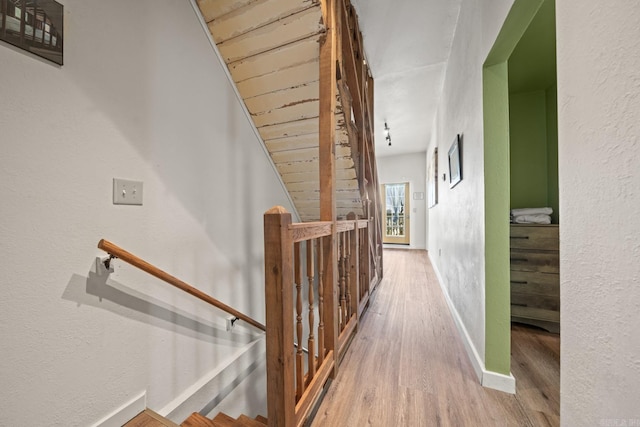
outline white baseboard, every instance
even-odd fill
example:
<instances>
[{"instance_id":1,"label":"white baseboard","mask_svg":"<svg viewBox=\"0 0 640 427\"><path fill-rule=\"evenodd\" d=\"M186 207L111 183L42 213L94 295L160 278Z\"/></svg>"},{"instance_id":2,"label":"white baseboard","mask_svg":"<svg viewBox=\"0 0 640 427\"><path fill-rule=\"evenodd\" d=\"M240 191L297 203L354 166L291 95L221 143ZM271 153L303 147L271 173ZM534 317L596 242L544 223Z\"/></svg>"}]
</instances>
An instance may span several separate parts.
<instances>
[{"instance_id":1,"label":"white baseboard","mask_svg":"<svg viewBox=\"0 0 640 427\"><path fill-rule=\"evenodd\" d=\"M515 379L512 374L506 375L491 371L488 371L485 367L483 359L479 354L459 314L448 293L448 291L444 285L444 281L439 271L437 266L431 256L431 252L429 252L429 257L433 268L450 311L454 319L454 321L463 341L467 355L473 367L479 382L482 386L512 394L515 394L516 390Z\"/></svg>"},{"instance_id":2,"label":"white baseboard","mask_svg":"<svg viewBox=\"0 0 640 427\"><path fill-rule=\"evenodd\" d=\"M146 391L143 391L137 396L114 411L112 414L108 415L93 425L92 427L120 427L127 422L146 409Z\"/></svg>"},{"instance_id":3,"label":"white baseboard","mask_svg":"<svg viewBox=\"0 0 640 427\"><path fill-rule=\"evenodd\" d=\"M512 394L516 394L516 384L515 379L512 374L506 375L498 373L491 371L487 371L486 368L483 372L482 382L482 386Z\"/></svg>"}]
</instances>

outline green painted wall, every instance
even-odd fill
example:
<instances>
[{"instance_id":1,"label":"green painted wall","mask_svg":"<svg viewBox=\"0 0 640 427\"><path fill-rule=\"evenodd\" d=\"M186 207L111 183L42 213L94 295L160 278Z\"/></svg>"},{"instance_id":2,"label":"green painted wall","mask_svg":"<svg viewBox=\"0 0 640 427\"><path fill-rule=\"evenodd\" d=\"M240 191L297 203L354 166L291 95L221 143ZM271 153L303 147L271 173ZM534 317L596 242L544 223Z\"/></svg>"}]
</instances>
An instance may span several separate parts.
<instances>
[{"instance_id":1,"label":"green painted wall","mask_svg":"<svg viewBox=\"0 0 640 427\"><path fill-rule=\"evenodd\" d=\"M554 85L546 90L546 112L547 134L547 157L548 179L548 205L553 208L552 223L559 223L559 207L558 154L558 121L557 98L557 85Z\"/></svg>"},{"instance_id":2,"label":"green painted wall","mask_svg":"<svg viewBox=\"0 0 640 427\"><path fill-rule=\"evenodd\" d=\"M510 278L509 259L509 229L508 214L510 201L509 192L509 120L508 87L507 83L508 69L506 61L483 69L483 77L484 147L485 189L485 299L486 310L485 319L485 369L505 375L510 375Z\"/></svg>"},{"instance_id":3,"label":"green painted wall","mask_svg":"<svg viewBox=\"0 0 640 427\"><path fill-rule=\"evenodd\" d=\"M484 174L485 196L485 370L506 375L510 375L510 283L509 260L509 231L508 212L510 203L509 146L509 75L507 61L542 4L543 0L515 0L502 28L485 62L483 69Z\"/></svg>"},{"instance_id":4,"label":"green painted wall","mask_svg":"<svg viewBox=\"0 0 640 427\"><path fill-rule=\"evenodd\" d=\"M510 104L510 124L511 208L541 207L548 206L553 208L552 222L558 223L558 176L557 155L558 149L556 75L555 0L544 0L538 11L508 59Z\"/></svg>"},{"instance_id":5,"label":"green painted wall","mask_svg":"<svg viewBox=\"0 0 640 427\"><path fill-rule=\"evenodd\" d=\"M511 209L548 206L548 181L549 176L547 152L547 125L546 94L544 90L532 92L511 94L509 98L509 105L510 121L509 125L510 137L510 181Z\"/></svg>"}]
</instances>

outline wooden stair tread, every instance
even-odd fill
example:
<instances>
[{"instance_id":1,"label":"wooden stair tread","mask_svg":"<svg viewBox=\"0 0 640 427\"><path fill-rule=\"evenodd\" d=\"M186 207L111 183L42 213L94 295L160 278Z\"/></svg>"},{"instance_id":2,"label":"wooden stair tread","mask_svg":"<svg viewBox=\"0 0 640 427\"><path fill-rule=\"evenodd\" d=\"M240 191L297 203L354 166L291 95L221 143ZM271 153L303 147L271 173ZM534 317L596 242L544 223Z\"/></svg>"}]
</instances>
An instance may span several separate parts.
<instances>
[{"instance_id":1,"label":"wooden stair tread","mask_svg":"<svg viewBox=\"0 0 640 427\"><path fill-rule=\"evenodd\" d=\"M236 426L241 427L239 426L246 427L263 427L266 425L265 424L261 422L251 418L245 415L240 415L237 420Z\"/></svg>"},{"instance_id":2,"label":"wooden stair tread","mask_svg":"<svg viewBox=\"0 0 640 427\"><path fill-rule=\"evenodd\" d=\"M181 427L215 427L218 425L212 420L198 413L195 412L189 416L181 425Z\"/></svg>"},{"instance_id":3,"label":"wooden stair tread","mask_svg":"<svg viewBox=\"0 0 640 427\"><path fill-rule=\"evenodd\" d=\"M268 419L265 417L261 415L257 415L255 418L255 420L256 420L264 424L264 425L268 425Z\"/></svg>"},{"instance_id":4,"label":"wooden stair tread","mask_svg":"<svg viewBox=\"0 0 640 427\"><path fill-rule=\"evenodd\" d=\"M178 427L178 425L149 409L145 409L135 417L123 425L123 427Z\"/></svg>"},{"instance_id":5,"label":"wooden stair tread","mask_svg":"<svg viewBox=\"0 0 640 427\"><path fill-rule=\"evenodd\" d=\"M233 418L221 412L216 415L217 416L213 418L213 421L217 427L232 427L236 425L236 420Z\"/></svg>"}]
</instances>

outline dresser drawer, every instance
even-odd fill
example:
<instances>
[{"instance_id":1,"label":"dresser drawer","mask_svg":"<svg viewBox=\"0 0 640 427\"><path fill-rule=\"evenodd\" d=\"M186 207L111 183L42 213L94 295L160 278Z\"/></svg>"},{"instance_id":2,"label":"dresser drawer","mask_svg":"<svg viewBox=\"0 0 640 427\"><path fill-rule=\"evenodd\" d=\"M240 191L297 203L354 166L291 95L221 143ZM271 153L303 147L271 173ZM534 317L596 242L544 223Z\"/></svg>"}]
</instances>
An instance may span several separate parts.
<instances>
[{"instance_id":1,"label":"dresser drawer","mask_svg":"<svg viewBox=\"0 0 640 427\"><path fill-rule=\"evenodd\" d=\"M549 273L559 273L559 252L538 252L522 250L512 249L510 255L510 263L512 271L523 271Z\"/></svg>"},{"instance_id":2,"label":"dresser drawer","mask_svg":"<svg viewBox=\"0 0 640 427\"><path fill-rule=\"evenodd\" d=\"M559 247L558 226L552 225L516 225L512 224L510 228L510 247L513 249L532 249L548 251L557 251Z\"/></svg>"},{"instance_id":3,"label":"dresser drawer","mask_svg":"<svg viewBox=\"0 0 640 427\"><path fill-rule=\"evenodd\" d=\"M536 308L555 311L560 311L560 302L558 297L554 296L525 293L521 293L517 292L512 289L511 296L511 303L512 307L515 306Z\"/></svg>"},{"instance_id":4,"label":"dresser drawer","mask_svg":"<svg viewBox=\"0 0 640 427\"><path fill-rule=\"evenodd\" d=\"M560 321L560 315L559 311L549 310L539 308L529 307L525 307L513 305L511 307L511 317L527 320L525 319L534 320L542 320L540 321L559 323Z\"/></svg>"},{"instance_id":5,"label":"dresser drawer","mask_svg":"<svg viewBox=\"0 0 640 427\"><path fill-rule=\"evenodd\" d=\"M559 287L559 274L555 273L543 273L511 270L511 291L523 294L531 294L552 296L558 299L560 294Z\"/></svg>"}]
</instances>

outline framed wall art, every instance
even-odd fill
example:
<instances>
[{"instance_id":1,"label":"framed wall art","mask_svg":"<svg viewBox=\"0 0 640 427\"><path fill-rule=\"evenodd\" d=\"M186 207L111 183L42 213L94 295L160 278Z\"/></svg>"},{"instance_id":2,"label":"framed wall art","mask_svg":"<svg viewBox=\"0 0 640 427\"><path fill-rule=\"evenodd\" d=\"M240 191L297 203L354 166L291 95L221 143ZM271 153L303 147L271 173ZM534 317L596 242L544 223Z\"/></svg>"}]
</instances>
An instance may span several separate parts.
<instances>
[{"instance_id":1,"label":"framed wall art","mask_svg":"<svg viewBox=\"0 0 640 427\"><path fill-rule=\"evenodd\" d=\"M457 134L451 147L448 152L449 172L449 178L450 188L455 187L462 179L462 158L461 154L462 146L462 134Z\"/></svg>"},{"instance_id":2,"label":"framed wall art","mask_svg":"<svg viewBox=\"0 0 640 427\"><path fill-rule=\"evenodd\" d=\"M0 0L0 40L60 65L63 65L63 5L53 0Z\"/></svg>"},{"instance_id":3,"label":"framed wall art","mask_svg":"<svg viewBox=\"0 0 640 427\"><path fill-rule=\"evenodd\" d=\"M428 204L428 208L433 208L438 202L438 148L436 147L433 151L432 155L427 167L427 178Z\"/></svg>"}]
</instances>

